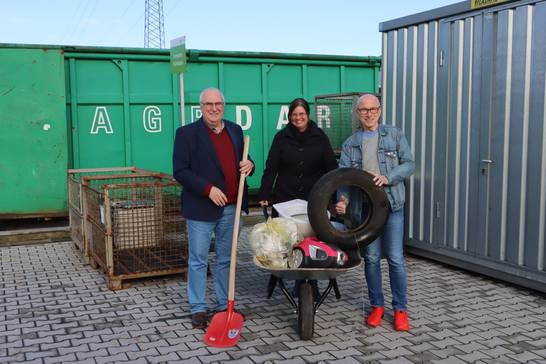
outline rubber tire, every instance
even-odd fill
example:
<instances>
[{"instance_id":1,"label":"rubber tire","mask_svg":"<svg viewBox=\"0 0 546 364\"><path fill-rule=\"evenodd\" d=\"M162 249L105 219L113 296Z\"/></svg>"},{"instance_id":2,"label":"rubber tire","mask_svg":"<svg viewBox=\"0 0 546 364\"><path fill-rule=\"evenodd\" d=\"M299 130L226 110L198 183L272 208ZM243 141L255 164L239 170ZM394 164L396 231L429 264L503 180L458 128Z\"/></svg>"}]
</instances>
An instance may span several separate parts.
<instances>
[{"instance_id":1,"label":"rubber tire","mask_svg":"<svg viewBox=\"0 0 546 364\"><path fill-rule=\"evenodd\" d=\"M371 243L382 234L384 225L387 221L390 211L390 204L387 196L383 189L375 185L372 175L362 170L351 168L340 168L331 171L321 177L315 184L310 193L308 203L308 217L311 225L318 238L324 242L337 245L342 250L361 248ZM370 214L368 219L360 226L355 229L344 231L336 230L330 222L327 212L333 194L342 186L356 186L363 190L370 202Z\"/></svg>"},{"instance_id":2,"label":"rubber tire","mask_svg":"<svg viewBox=\"0 0 546 364\"><path fill-rule=\"evenodd\" d=\"M300 283L299 291L298 316L298 329L301 340L309 340L313 338L314 330L314 306L313 291L312 287L310 283L306 281Z\"/></svg>"}]
</instances>

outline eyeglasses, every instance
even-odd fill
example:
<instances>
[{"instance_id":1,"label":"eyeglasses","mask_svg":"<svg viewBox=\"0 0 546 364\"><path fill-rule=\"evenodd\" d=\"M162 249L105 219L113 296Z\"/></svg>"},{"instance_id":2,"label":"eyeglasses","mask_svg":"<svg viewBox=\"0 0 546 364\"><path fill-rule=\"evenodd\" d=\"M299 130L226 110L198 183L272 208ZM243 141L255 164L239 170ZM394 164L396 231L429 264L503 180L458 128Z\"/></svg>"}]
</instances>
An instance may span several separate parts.
<instances>
[{"instance_id":1,"label":"eyeglasses","mask_svg":"<svg viewBox=\"0 0 546 364\"><path fill-rule=\"evenodd\" d=\"M205 102L200 104L206 108L211 109L214 107L218 108L222 108L224 105L224 103L222 102L213 102L215 103L209 102Z\"/></svg>"},{"instance_id":2,"label":"eyeglasses","mask_svg":"<svg viewBox=\"0 0 546 364\"><path fill-rule=\"evenodd\" d=\"M374 107L370 108L359 108L357 109L360 114L367 114L369 113L373 115L377 114L380 108L381 107Z\"/></svg>"}]
</instances>

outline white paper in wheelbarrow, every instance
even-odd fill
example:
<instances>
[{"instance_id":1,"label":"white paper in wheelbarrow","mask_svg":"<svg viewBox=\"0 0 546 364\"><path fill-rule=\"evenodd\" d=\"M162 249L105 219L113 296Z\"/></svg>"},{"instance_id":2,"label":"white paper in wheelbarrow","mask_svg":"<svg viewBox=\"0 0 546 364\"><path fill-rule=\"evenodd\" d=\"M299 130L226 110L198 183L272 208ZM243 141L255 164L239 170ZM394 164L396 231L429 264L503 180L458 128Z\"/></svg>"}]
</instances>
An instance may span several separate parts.
<instances>
[{"instance_id":1,"label":"white paper in wheelbarrow","mask_svg":"<svg viewBox=\"0 0 546 364\"><path fill-rule=\"evenodd\" d=\"M306 200L298 199L291 200L279 203L273 205L274 209L279 213L279 217L285 218L294 222L297 226L298 230L303 236L303 238L315 236L315 234L310 224L307 212L307 207L308 203Z\"/></svg>"},{"instance_id":2,"label":"white paper in wheelbarrow","mask_svg":"<svg viewBox=\"0 0 546 364\"><path fill-rule=\"evenodd\" d=\"M249 237L251 247L258 261L264 266L274 268L287 268L287 259L292 250L292 247L301 240L301 236L298 232L297 226L294 222L284 218L269 218L266 222L256 224L253 228Z\"/></svg>"}]
</instances>

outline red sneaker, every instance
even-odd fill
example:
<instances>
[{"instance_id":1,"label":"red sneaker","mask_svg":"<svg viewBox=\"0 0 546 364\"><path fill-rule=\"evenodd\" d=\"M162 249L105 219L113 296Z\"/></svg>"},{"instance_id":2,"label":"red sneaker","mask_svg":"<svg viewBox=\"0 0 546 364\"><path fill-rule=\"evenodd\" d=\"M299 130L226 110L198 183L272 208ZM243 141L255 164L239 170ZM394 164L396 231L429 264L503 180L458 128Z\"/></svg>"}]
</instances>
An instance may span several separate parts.
<instances>
[{"instance_id":1,"label":"red sneaker","mask_svg":"<svg viewBox=\"0 0 546 364\"><path fill-rule=\"evenodd\" d=\"M407 311L395 311L394 314L394 322L393 326L396 331L409 331L410 328L408 319L408 315Z\"/></svg>"},{"instance_id":2,"label":"red sneaker","mask_svg":"<svg viewBox=\"0 0 546 364\"><path fill-rule=\"evenodd\" d=\"M384 308L382 307L372 307L372 309L370 313L367 318L366 322L367 326L372 327L378 327L384 315Z\"/></svg>"}]
</instances>

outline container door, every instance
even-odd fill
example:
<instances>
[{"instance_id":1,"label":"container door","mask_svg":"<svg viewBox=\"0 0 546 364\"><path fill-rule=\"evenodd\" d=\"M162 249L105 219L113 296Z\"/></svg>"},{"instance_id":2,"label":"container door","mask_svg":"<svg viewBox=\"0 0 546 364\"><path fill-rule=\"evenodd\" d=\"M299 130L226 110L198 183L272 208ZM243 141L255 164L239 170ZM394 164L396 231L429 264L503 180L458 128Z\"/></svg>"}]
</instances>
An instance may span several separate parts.
<instances>
[{"instance_id":1,"label":"container door","mask_svg":"<svg viewBox=\"0 0 546 364\"><path fill-rule=\"evenodd\" d=\"M495 67L496 52L493 40L495 39L495 31L493 21L493 17L491 13L485 13L485 16L480 17L481 30L479 40L480 42L476 48L481 54L480 70L481 77L479 81L481 86L478 91L477 98L481 103L479 126L479 146L478 175L477 182L478 192L475 196L478 203L475 211L474 230L475 234L472 236L470 248L470 252L476 255L486 256L488 248L488 232L490 204L492 203L493 208L497 208L496 201L489 201L491 178L498 180L497 169L493 164L493 158L490 152L491 126L491 119L494 106L493 99L495 80L494 75L496 71L492 68ZM497 164L501 161L496 158Z\"/></svg>"},{"instance_id":2,"label":"container door","mask_svg":"<svg viewBox=\"0 0 546 364\"><path fill-rule=\"evenodd\" d=\"M434 239L446 246L478 256L529 268L544 267L544 248L546 197L546 160L544 110L546 46L537 35L546 24L546 3L487 10L440 22L439 39L439 112L446 115L444 125L438 126L438 160L446 162L438 173L436 183L437 216L439 223L435 231Z\"/></svg>"},{"instance_id":3,"label":"container door","mask_svg":"<svg viewBox=\"0 0 546 364\"><path fill-rule=\"evenodd\" d=\"M0 113L1 117L0 148L0 217L13 217L59 215L66 214L66 188L67 148L66 139L67 131L65 111L64 66L61 51L53 49L0 48Z\"/></svg>"},{"instance_id":4,"label":"container door","mask_svg":"<svg viewBox=\"0 0 546 364\"><path fill-rule=\"evenodd\" d=\"M542 34L546 26L546 2L520 6L495 11L491 10L483 14L483 39L481 43L482 58L480 147L479 152L479 193L476 197L479 202L479 222L477 238L483 243L475 245L474 252L478 255L510 263L514 265L543 270L545 253L544 246L546 197L546 146L546 136L544 120L546 49Z\"/></svg>"},{"instance_id":5,"label":"container door","mask_svg":"<svg viewBox=\"0 0 546 364\"><path fill-rule=\"evenodd\" d=\"M482 130L484 126L483 122L487 117L483 110L488 108L480 100L484 79L488 76L482 76L482 69L488 66L481 49L483 40L481 35L482 19L481 15L466 16L455 19L449 19L440 22L439 31L438 76L439 89L438 100L438 113L445 116L443 121L440 117L437 127L437 148L436 153L439 168L436 172L435 187L436 218L438 223L434 233L435 240L450 248L466 252L475 252L478 246L483 244L483 222L486 214L484 196L480 188L484 188L479 169L482 149L487 149L487 131Z\"/></svg>"},{"instance_id":6,"label":"container door","mask_svg":"<svg viewBox=\"0 0 546 364\"><path fill-rule=\"evenodd\" d=\"M434 174L434 217L435 216L432 240L435 244L446 245L446 213L447 209L446 196L446 155L447 151L446 144L446 140L447 128L449 124L448 101L448 96L450 76L451 40L450 22L442 22L439 24L438 37L438 89L437 93L438 113L439 116L436 128L436 151L435 149L436 162ZM443 119L441 115L446 116Z\"/></svg>"},{"instance_id":7,"label":"container door","mask_svg":"<svg viewBox=\"0 0 546 364\"><path fill-rule=\"evenodd\" d=\"M73 167L81 168L136 166L141 168L168 173L172 173L171 158L175 130L179 125L177 85L170 72L168 62L118 59L73 59L69 59L70 84L70 100L69 105L72 129Z\"/></svg>"}]
</instances>

